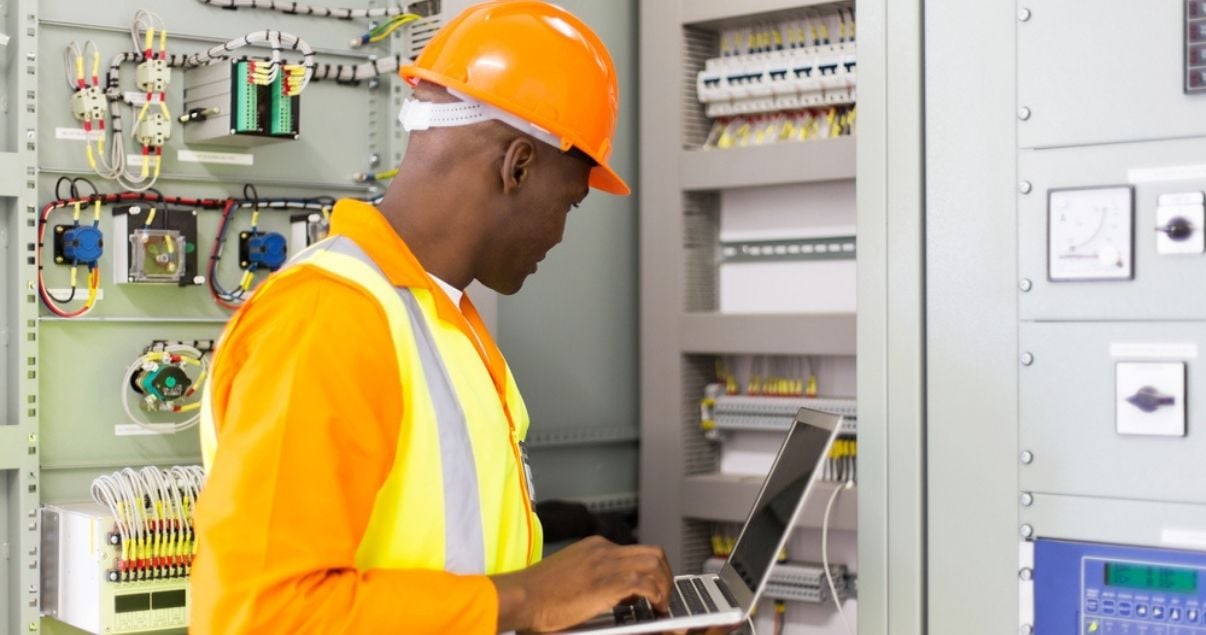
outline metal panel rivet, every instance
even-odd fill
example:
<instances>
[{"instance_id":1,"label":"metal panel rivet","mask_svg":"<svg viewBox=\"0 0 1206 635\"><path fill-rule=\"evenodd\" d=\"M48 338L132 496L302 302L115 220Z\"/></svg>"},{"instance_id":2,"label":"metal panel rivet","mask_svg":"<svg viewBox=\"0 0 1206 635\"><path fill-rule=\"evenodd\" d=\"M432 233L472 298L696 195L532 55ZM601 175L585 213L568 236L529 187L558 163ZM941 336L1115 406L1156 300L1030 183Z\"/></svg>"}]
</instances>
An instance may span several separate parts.
<instances>
[{"instance_id":1,"label":"metal panel rivet","mask_svg":"<svg viewBox=\"0 0 1206 635\"><path fill-rule=\"evenodd\" d=\"M1034 456L1032 452L1027 450L1021 452L1020 459L1023 464L1029 464L1033 462Z\"/></svg>"},{"instance_id":2,"label":"metal panel rivet","mask_svg":"<svg viewBox=\"0 0 1206 635\"><path fill-rule=\"evenodd\" d=\"M1020 529L1020 533L1023 538L1031 538L1034 534L1034 528L1028 524L1023 524Z\"/></svg>"},{"instance_id":3,"label":"metal panel rivet","mask_svg":"<svg viewBox=\"0 0 1206 635\"><path fill-rule=\"evenodd\" d=\"M1033 579L1033 570L1028 567L1023 567L1019 572L1019 579L1023 581L1029 581Z\"/></svg>"},{"instance_id":4,"label":"metal panel rivet","mask_svg":"<svg viewBox=\"0 0 1206 635\"><path fill-rule=\"evenodd\" d=\"M1028 624L1024 624L1019 628L1020 635L1033 635L1034 630L1032 625Z\"/></svg>"},{"instance_id":5,"label":"metal panel rivet","mask_svg":"<svg viewBox=\"0 0 1206 635\"><path fill-rule=\"evenodd\" d=\"M1026 22L1032 17L1032 12L1028 9L1024 8L1019 11L1018 16L1019 21Z\"/></svg>"},{"instance_id":6,"label":"metal panel rivet","mask_svg":"<svg viewBox=\"0 0 1206 635\"><path fill-rule=\"evenodd\" d=\"M1018 189L1023 194L1029 194L1032 190L1032 186L1031 182L1027 181L1020 181Z\"/></svg>"},{"instance_id":7,"label":"metal panel rivet","mask_svg":"<svg viewBox=\"0 0 1206 635\"><path fill-rule=\"evenodd\" d=\"M1032 493L1026 492L1021 494L1020 498L1020 502L1022 506L1028 507L1032 505L1034 500Z\"/></svg>"},{"instance_id":8,"label":"metal panel rivet","mask_svg":"<svg viewBox=\"0 0 1206 635\"><path fill-rule=\"evenodd\" d=\"M1032 281L1029 279L1022 279L1019 284L1020 290L1024 292L1029 292L1032 288Z\"/></svg>"},{"instance_id":9,"label":"metal panel rivet","mask_svg":"<svg viewBox=\"0 0 1206 635\"><path fill-rule=\"evenodd\" d=\"M1031 115L1030 109L1026 107L1021 107L1018 112L1018 118L1023 121L1025 121L1029 119Z\"/></svg>"},{"instance_id":10,"label":"metal panel rivet","mask_svg":"<svg viewBox=\"0 0 1206 635\"><path fill-rule=\"evenodd\" d=\"M1020 360L1023 366L1027 366L1031 365L1034 361L1034 357L1032 353L1026 352L1021 355Z\"/></svg>"}]
</instances>

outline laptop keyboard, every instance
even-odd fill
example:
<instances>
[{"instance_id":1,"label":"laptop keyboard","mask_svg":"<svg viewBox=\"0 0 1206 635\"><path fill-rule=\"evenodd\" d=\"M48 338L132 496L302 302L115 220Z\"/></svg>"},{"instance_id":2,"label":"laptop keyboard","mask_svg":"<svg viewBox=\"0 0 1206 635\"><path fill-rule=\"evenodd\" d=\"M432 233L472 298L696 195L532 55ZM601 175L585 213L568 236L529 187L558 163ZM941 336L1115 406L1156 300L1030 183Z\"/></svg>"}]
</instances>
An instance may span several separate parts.
<instances>
[{"instance_id":1,"label":"laptop keyboard","mask_svg":"<svg viewBox=\"0 0 1206 635\"><path fill-rule=\"evenodd\" d=\"M717 608L715 604L707 590L701 578L694 578L692 581L700 597L701 597L709 612L716 612Z\"/></svg>"},{"instance_id":2,"label":"laptop keyboard","mask_svg":"<svg viewBox=\"0 0 1206 635\"><path fill-rule=\"evenodd\" d=\"M675 580L675 586L669 602L669 616L680 617L718 611L718 608L710 596L702 579L698 578ZM646 622L662 618L644 597L630 604L622 604L612 608L616 625L622 625ZM736 602L723 584L718 581L717 586L729 602L729 607L737 606Z\"/></svg>"}]
</instances>

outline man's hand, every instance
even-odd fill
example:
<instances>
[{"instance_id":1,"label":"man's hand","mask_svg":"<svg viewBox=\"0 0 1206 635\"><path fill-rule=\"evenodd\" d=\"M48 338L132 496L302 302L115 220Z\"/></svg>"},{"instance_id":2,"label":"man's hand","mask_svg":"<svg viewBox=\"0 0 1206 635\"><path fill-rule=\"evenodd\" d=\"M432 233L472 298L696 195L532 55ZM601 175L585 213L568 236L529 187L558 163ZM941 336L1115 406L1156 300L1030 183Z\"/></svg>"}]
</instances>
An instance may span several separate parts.
<instances>
[{"instance_id":1,"label":"man's hand","mask_svg":"<svg viewBox=\"0 0 1206 635\"><path fill-rule=\"evenodd\" d=\"M672 573L663 551L656 546L618 546L598 536L575 543L533 566L517 572L491 577L499 596L499 632L515 630L550 631L568 628L610 610L622 601L635 597L645 597L658 611L667 612L672 582Z\"/></svg>"}]
</instances>

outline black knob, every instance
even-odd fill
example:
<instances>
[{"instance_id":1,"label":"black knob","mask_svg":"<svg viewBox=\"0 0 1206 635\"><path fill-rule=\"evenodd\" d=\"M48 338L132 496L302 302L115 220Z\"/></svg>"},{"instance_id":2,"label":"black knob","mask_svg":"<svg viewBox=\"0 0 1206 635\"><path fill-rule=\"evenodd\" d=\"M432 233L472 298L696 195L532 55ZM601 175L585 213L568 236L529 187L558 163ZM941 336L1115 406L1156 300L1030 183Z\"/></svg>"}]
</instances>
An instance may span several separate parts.
<instances>
[{"instance_id":1,"label":"black knob","mask_svg":"<svg viewBox=\"0 0 1206 635\"><path fill-rule=\"evenodd\" d=\"M1195 228L1189 220L1183 217L1178 216L1173 218L1163 227L1159 230L1166 233L1171 240L1176 241L1183 241L1188 239L1195 233Z\"/></svg>"}]
</instances>

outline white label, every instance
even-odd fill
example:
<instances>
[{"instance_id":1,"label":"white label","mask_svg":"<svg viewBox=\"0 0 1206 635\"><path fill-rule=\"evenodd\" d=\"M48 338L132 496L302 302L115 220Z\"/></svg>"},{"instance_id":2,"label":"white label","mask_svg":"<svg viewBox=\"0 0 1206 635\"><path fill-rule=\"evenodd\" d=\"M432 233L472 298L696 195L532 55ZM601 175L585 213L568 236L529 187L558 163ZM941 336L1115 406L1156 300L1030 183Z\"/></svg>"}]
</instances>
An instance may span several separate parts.
<instances>
[{"instance_id":1,"label":"white label","mask_svg":"<svg viewBox=\"0 0 1206 635\"><path fill-rule=\"evenodd\" d=\"M55 131L56 140L83 141L87 139L98 140L103 137L103 131L97 129L87 133L81 128L57 127Z\"/></svg>"},{"instance_id":2,"label":"white label","mask_svg":"<svg viewBox=\"0 0 1206 635\"><path fill-rule=\"evenodd\" d=\"M171 429L175 424L165 424L163 431L149 429L146 427L132 423L123 423L114 426L114 430L115 436L148 436L170 434L174 434L175 430Z\"/></svg>"},{"instance_id":3,"label":"white label","mask_svg":"<svg viewBox=\"0 0 1206 635\"><path fill-rule=\"evenodd\" d=\"M56 298L64 299L71 296L71 288L47 288L46 291ZM89 292L85 285L77 287L72 301L82 301L87 299ZM103 300L104 294L103 289L98 288L96 292L96 301Z\"/></svg>"},{"instance_id":4,"label":"white label","mask_svg":"<svg viewBox=\"0 0 1206 635\"><path fill-rule=\"evenodd\" d=\"M1112 342L1110 346L1110 355L1115 358L1150 360L1184 360L1197 358L1198 352L1197 344L1192 342Z\"/></svg>"},{"instance_id":5,"label":"white label","mask_svg":"<svg viewBox=\"0 0 1206 635\"><path fill-rule=\"evenodd\" d=\"M1128 173L1128 180L1132 183L1144 183L1166 181L1182 181L1206 179L1206 164L1198 165L1173 166L1154 168L1131 169Z\"/></svg>"},{"instance_id":6,"label":"white label","mask_svg":"<svg viewBox=\"0 0 1206 635\"><path fill-rule=\"evenodd\" d=\"M1173 193L1163 194L1158 197L1158 205L1162 206L1201 205L1206 203L1206 195L1200 192Z\"/></svg>"},{"instance_id":7,"label":"white label","mask_svg":"<svg viewBox=\"0 0 1206 635\"><path fill-rule=\"evenodd\" d=\"M254 162L254 155L247 153L237 153L202 151L180 149L177 155L177 161L186 162L231 165L252 166Z\"/></svg>"},{"instance_id":8,"label":"white label","mask_svg":"<svg viewBox=\"0 0 1206 635\"><path fill-rule=\"evenodd\" d=\"M10 36L0 32L0 47L7 46L10 40Z\"/></svg>"},{"instance_id":9,"label":"white label","mask_svg":"<svg viewBox=\"0 0 1206 635\"><path fill-rule=\"evenodd\" d=\"M126 91L123 96L125 101L135 106L141 106L147 102L147 97L145 92Z\"/></svg>"},{"instance_id":10,"label":"white label","mask_svg":"<svg viewBox=\"0 0 1206 635\"><path fill-rule=\"evenodd\" d=\"M1191 530L1164 528L1161 532L1161 543L1168 546L1172 546L1198 550L1206 549L1206 532Z\"/></svg>"}]
</instances>

